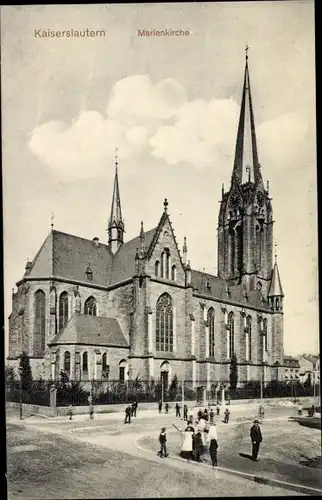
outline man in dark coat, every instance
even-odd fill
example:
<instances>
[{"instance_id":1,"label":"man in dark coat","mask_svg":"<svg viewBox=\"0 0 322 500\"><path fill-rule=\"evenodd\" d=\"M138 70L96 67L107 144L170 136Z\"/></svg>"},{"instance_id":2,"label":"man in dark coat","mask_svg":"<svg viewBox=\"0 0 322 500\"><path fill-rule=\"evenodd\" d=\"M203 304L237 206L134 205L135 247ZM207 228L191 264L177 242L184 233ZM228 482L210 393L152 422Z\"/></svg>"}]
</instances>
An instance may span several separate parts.
<instances>
[{"instance_id":1,"label":"man in dark coat","mask_svg":"<svg viewBox=\"0 0 322 500\"><path fill-rule=\"evenodd\" d=\"M252 443L252 460L257 462L257 458L259 450L260 444L262 441L262 437L261 430L259 426L259 422L256 418L254 421L254 425L251 427L250 431L250 435Z\"/></svg>"},{"instance_id":2,"label":"man in dark coat","mask_svg":"<svg viewBox=\"0 0 322 500\"><path fill-rule=\"evenodd\" d=\"M166 457L168 456L167 449L167 444L166 446L167 441L166 432L166 428L163 427L159 436L160 447L160 451L158 453L159 456L161 457L165 456Z\"/></svg>"},{"instance_id":3,"label":"man in dark coat","mask_svg":"<svg viewBox=\"0 0 322 500\"><path fill-rule=\"evenodd\" d=\"M132 414L135 418L136 416L136 415L138 404L137 400L135 400L132 404Z\"/></svg>"},{"instance_id":4,"label":"man in dark coat","mask_svg":"<svg viewBox=\"0 0 322 500\"><path fill-rule=\"evenodd\" d=\"M200 432L198 431L195 435L193 441L194 448L194 452L195 460L199 462L202 460L200 458L204 450L203 447L202 437Z\"/></svg>"},{"instance_id":5,"label":"man in dark coat","mask_svg":"<svg viewBox=\"0 0 322 500\"><path fill-rule=\"evenodd\" d=\"M167 402L165 405L165 413L169 414L168 413L169 409L169 405Z\"/></svg>"},{"instance_id":6,"label":"man in dark coat","mask_svg":"<svg viewBox=\"0 0 322 500\"><path fill-rule=\"evenodd\" d=\"M188 421L188 409L187 405L184 405L184 420L187 421Z\"/></svg>"},{"instance_id":7,"label":"man in dark coat","mask_svg":"<svg viewBox=\"0 0 322 500\"><path fill-rule=\"evenodd\" d=\"M132 410L130 405L128 405L125 410L125 419L124 423L126 424L127 423L131 423L131 412Z\"/></svg>"},{"instance_id":8,"label":"man in dark coat","mask_svg":"<svg viewBox=\"0 0 322 500\"><path fill-rule=\"evenodd\" d=\"M227 423L229 422L229 419L230 413L227 407L224 413L224 422Z\"/></svg>"},{"instance_id":9,"label":"man in dark coat","mask_svg":"<svg viewBox=\"0 0 322 500\"><path fill-rule=\"evenodd\" d=\"M158 409L160 414L162 411L162 401L160 400L158 404Z\"/></svg>"},{"instance_id":10,"label":"man in dark coat","mask_svg":"<svg viewBox=\"0 0 322 500\"><path fill-rule=\"evenodd\" d=\"M177 402L175 406L176 412L176 417L181 417L180 411L180 407L178 403Z\"/></svg>"}]
</instances>

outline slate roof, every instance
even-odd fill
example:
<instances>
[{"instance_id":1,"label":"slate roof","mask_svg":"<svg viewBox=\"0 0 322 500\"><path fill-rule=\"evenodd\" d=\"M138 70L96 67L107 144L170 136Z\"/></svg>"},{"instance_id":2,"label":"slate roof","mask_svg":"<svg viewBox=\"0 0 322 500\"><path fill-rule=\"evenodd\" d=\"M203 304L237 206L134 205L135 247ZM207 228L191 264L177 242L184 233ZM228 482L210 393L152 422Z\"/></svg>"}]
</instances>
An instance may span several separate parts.
<instances>
[{"instance_id":1,"label":"slate roof","mask_svg":"<svg viewBox=\"0 0 322 500\"><path fill-rule=\"evenodd\" d=\"M111 346L128 348L129 345L117 319L97 316L86 315L75 313L70 319L63 330L54 337L50 344L56 345L61 344L87 344L102 346Z\"/></svg>"},{"instance_id":2,"label":"slate roof","mask_svg":"<svg viewBox=\"0 0 322 500\"><path fill-rule=\"evenodd\" d=\"M25 273L24 277L47 277L54 276L86 282L87 280L85 271L89 264L92 271L92 280L88 283L106 286L131 278L135 273L135 259L136 249L140 247L140 241L139 236L123 244L115 255L112 254L108 245L100 242L97 245L91 240L54 230L48 236L41 248L32 262L29 272ZM145 233L145 246L149 247L157 230L155 228Z\"/></svg>"},{"instance_id":3,"label":"slate roof","mask_svg":"<svg viewBox=\"0 0 322 500\"><path fill-rule=\"evenodd\" d=\"M191 270L191 281L195 290L201 294L207 295L211 298L219 299L223 302L230 301L239 303L247 307L248 304L256 307L265 308L265 306L262 302L262 294L260 290L247 290L248 300L245 300L245 291L242 285L232 285L222 278L210 274L195 270ZM227 285L229 289L229 296L227 293ZM209 289L207 286L208 283Z\"/></svg>"}]
</instances>

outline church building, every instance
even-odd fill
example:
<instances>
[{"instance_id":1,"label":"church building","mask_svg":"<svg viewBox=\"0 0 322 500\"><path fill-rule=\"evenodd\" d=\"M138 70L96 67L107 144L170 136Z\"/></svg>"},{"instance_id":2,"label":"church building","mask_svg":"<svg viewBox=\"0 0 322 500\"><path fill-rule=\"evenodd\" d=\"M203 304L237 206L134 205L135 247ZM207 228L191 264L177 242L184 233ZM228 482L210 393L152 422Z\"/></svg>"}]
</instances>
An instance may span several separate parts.
<instances>
[{"instance_id":1,"label":"church building","mask_svg":"<svg viewBox=\"0 0 322 500\"><path fill-rule=\"evenodd\" d=\"M22 350L29 354L34 378L57 379L62 369L73 380L113 380L122 382L139 377L145 381L162 379L167 386L175 374L196 390L202 387L209 391L214 387L229 384L230 365L233 354L237 356L239 385L251 380L283 379L283 293L277 262L273 262L273 214L268 182L265 187L259 162L249 76L248 59L246 54L243 90L230 188L226 193L223 186L218 219L218 276L195 270L189 261L186 237L181 250L176 240L168 212L168 202L166 198L159 222L153 229L145 231L142 221L139 236L129 241L124 241L125 228L122 212L117 158L116 160L114 186L108 230L108 243L86 239L52 229L32 262L27 262L25 272L12 296L12 312L9 318L9 363L17 367Z\"/></svg>"}]
</instances>

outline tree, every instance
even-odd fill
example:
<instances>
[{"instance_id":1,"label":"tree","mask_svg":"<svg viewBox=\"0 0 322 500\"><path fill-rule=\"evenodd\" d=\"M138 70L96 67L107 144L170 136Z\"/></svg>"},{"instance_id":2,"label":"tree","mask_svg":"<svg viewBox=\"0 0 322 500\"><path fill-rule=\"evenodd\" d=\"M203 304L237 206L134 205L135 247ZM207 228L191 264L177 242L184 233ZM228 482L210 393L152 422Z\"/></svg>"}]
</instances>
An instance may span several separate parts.
<instances>
[{"instance_id":1,"label":"tree","mask_svg":"<svg viewBox=\"0 0 322 500\"><path fill-rule=\"evenodd\" d=\"M15 369L11 366L6 366L5 369L5 386L7 391L10 391L15 389L16 387L17 389L17 379Z\"/></svg>"},{"instance_id":2,"label":"tree","mask_svg":"<svg viewBox=\"0 0 322 500\"><path fill-rule=\"evenodd\" d=\"M305 388L311 388L312 384L312 377L311 372L308 372L308 375L306 379L303 384Z\"/></svg>"},{"instance_id":3,"label":"tree","mask_svg":"<svg viewBox=\"0 0 322 500\"><path fill-rule=\"evenodd\" d=\"M60 384L62 387L63 388L67 385L69 381L69 377L68 377L67 373L66 373L62 370L60 370Z\"/></svg>"},{"instance_id":4,"label":"tree","mask_svg":"<svg viewBox=\"0 0 322 500\"><path fill-rule=\"evenodd\" d=\"M178 378L176 374L175 374L171 382L168 392L170 400L175 400L177 396L178 392Z\"/></svg>"},{"instance_id":5,"label":"tree","mask_svg":"<svg viewBox=\"0 0 322 500\"><path fill-rule=\"evenodd\" d=\"M29 357L27 353L24 350L20 356L19 370L21 379L21 384L22 390L27 392L31 392L33 380Z\"/></svg>"},{"instance_id":6,"label":"tree","mask_svg":"<svg viewBox=\"0 0 322 500\"><path fill-rule=\"evenodd\" d=\"M231 359L230 368L230 387L233 391L236 390L238 379L238 375L237 358L235 353L234 352Z\"/></svg>"}]
</instances>

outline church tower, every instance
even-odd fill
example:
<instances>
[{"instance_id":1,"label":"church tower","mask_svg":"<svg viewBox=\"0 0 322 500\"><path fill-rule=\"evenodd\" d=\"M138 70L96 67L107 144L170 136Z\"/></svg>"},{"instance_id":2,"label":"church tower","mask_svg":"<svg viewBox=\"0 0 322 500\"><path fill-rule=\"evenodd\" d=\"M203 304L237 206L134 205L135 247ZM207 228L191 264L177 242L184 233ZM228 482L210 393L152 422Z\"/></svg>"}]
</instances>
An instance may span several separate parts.
<instances>
[{"instance_id":1,"label":"church tower","mask_svg":"<svg viewBox=\"0 0 322 500\"><path fill-rule=\"evenodd\" d=\"M116 150L115 163L115 173L113 194L110 217L108 225L108 242L111 250L114 255L117 251L124 242L124 223L122 217L121 205L120 198L118 178L118 159L117 152Z\"/></svg>"},{"instance_id":2,"label":"church tower","mask_svg":"<svg viewBox=\"0 0 322 500\"><path fill-rule=\"evenodd\" d=\"M218 222L218 272L219 276L235 284L242 283L249 289L263 288L263 293L267 294L272 273L273 229L272 208L268 188L265 189L258 157L254 116L252 103L248 62L247 47L241 107L237 135L234 163L229 191L225 193L223 187Z\"/></svg>"}]
</instances>

